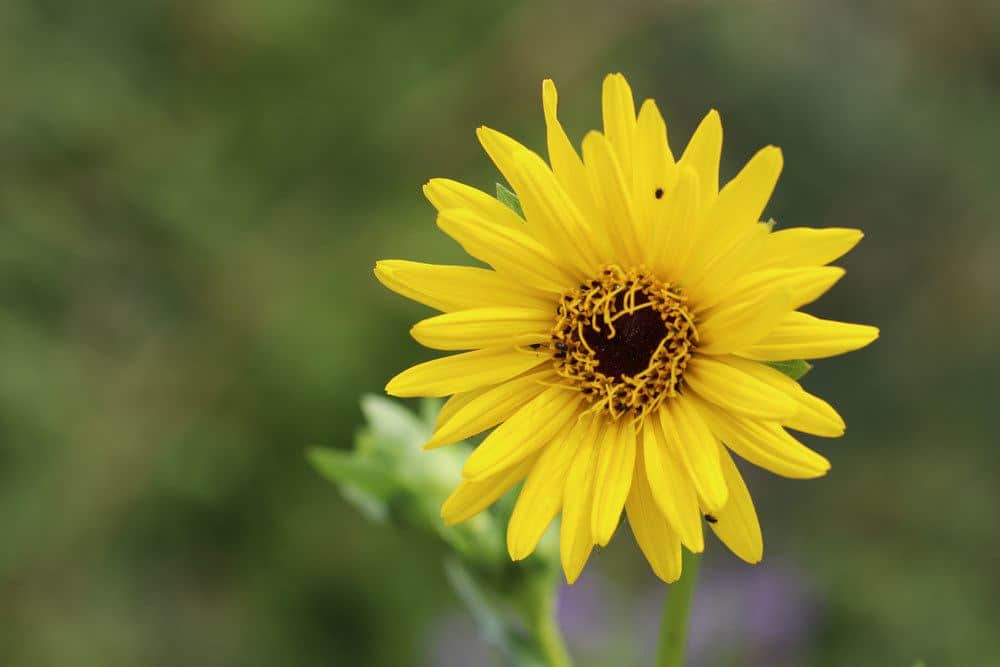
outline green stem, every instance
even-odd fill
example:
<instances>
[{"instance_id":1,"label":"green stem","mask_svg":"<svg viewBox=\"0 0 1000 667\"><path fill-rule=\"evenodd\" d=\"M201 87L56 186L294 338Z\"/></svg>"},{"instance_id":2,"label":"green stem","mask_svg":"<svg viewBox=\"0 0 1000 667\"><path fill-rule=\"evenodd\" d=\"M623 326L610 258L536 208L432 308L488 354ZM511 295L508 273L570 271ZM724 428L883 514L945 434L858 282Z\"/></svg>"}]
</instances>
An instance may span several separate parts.
<instances>
[{"instance_id":1,"label":"green stem","mask_svg":"<svg viewBox=\"0 0 1000 667\"><path fill-rule=\"evenodd\" d=\"M655 667L683 667L688 621L693 593L695 589L700 561L698 556L685 550L683 557L683 568L681 578L670 587L667 594L660 629L660 636Z\"/></svg>"},{"instance_id":2,"label":"green stem","mask_svg":"<svg viewBox=\"0 0 1000 667\"><path fill-rule=\"evenodd\" d=\"M542 596L537 607L535 621L533 625L536 639L547 667L572 667L572 663L557 623L555 606L557 587L553 587L547 595Z\"/></svg>"}]
</instances>

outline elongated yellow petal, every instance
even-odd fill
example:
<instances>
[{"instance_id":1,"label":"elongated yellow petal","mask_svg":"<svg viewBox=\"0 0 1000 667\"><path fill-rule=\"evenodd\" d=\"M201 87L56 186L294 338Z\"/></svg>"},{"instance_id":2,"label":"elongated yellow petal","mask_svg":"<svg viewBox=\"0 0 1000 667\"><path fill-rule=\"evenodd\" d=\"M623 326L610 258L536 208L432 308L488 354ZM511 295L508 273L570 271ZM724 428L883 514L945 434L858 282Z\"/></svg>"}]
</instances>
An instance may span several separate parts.
<instances>
[{"instance_id":1,"label":"elongated yellow petal","mask_svg":"<svg viewBox=\"0 0 1000 667\"><path fill-rule=\"evenodd\" d=\"M735 281L729 286L728 293L720 296L719 303L703 300L698 305L699 311L704 309L713 310L756 299L763 293L779 291L787 291L790 296L789 309L794 310L812 302L831 288L846 272L840 267L821 266L814 267L779 268L759 270L745 275Z\"/></svg>"},{"instance_id":2,"label":"elongated yellow petal","mask_svg":"<svg viewBox=\"0 0 1000 667\"><path fill-rule=\"evenodd\" d=\"M468 209L487 220L524 232L524 221L512 210L494 197L477 189L454 180L442 178L430 179L423 189L425 196L439 212L452 209Z\"/></svg>"},{"instance_id":3,"label":"elongated yellow petal","mask_svg":"<svg viewBox=\"0 0 1000 667\"><path fill-rule=\"evenodd\" d=\"M582 145L584 162L590 183L599 207L599 215L594 230L599 234L603 233L612 242L619 262L638 265L644 256L634 222L635 218L630 199L631 186L626 181L622 169L607 137L593 130L585 136Z\"/></svg>"},{"instance_id":4,"label":"elongated yellow petal","mask_svg":"<svg viewBox=\"0 0 1000 667\"><path fill-rule=\"evenodd\" d=\"M691 552L700 553L704 547L701 519L697 495L679 460L668 448L667 440L657 419L650 418L644 421L642 432L641 448L642 472L646 475L650 489L658 507L682 542ZM637 476L640 470L637 463Z\"/></svg>"},{"instance_id":5,"label":"elongated yellow petal","mask_svg":"<svg viewBox=\"0 0 1000 667\"><path fill-rule=\"evenodd\" d=\"M480 127L476 132L485 150L513 187L518 196L526 218L529 233L551 251L564 260L564 270L575 269L574 278L582 278L588 275L600 264L578 208L565 193L549 167L539 156L514 140L490 128Z\"/></svg>"},{"instance_id":6,"label":"elongated yellow petal","mask_svg":"<svg viewBox=\"0 0 1000 667\"><path fill-rule=\"evenodd\" d=\"M574 148L557 117L558 96L555 84L547 78L543 83L543 104L547 133L547 144L549 159L554 173L563 190L568 194L589 224L596 214L596 204L592 195L586 170L580 157Z\"/></svg>"},{"instance_id":7,"label":"elongated yellow petal","mask_svg":"<svg viewBox=\"0 0 1000 667\"><path fill-rule=\"evenodd\" d=\"M766 337L747 349L739 351L740 356L763 361L779 361L797 359L814 359L831 357L862 348L877 339L879 334L878 328L872 326L821 319L801 312L792 312L787 315Z\"/></svg>"},{"instance_id":8,"label":"elongated yellow petal","mask_svg":"<svg viewBox=\"0 0 1000 667\"><path fill-rule=\"evenodd\" d=\"M602 109L604 124L604 133L609 140L628 183L631 183L633 169L632 150L637 121L632 91L624 76L619 73L608 75L604 80L602 94Z\"/></svg>"},{"instance_id":9,"label":"elongated yellow petal","mask_svg":"<svg viewBox=\"0 0 1000 667\"><path fill-rule=\"evenodd\" d=\"M548 526L562 507L567 474L580 447L581 438L586 435L588 424L578 422L565 436L559 438L544 449L521 491L508 524L507 537L508 551L513 561L522 560L533 552Z\"/></svg>"},{"instance_id":10,"label":"elongated yellow petal","mask_svg":"<svg viewBox=\"0 0 1000 667\"><path fill-rule=\"evenodd\" d=\"M791 294L786 290L757 292L752 299L728 304L713 311L698 326L698 331L702 341L699 346L699 352L710 355L727 354L754 344L768 334L791 309Z\"/></svg>"},{"instance_id":11,"label":"elongated yellow petal","mask_svg":"<svg viewBox=\"0 0 1000 667\"><path fill-rule=\"evenodd\" d=\"M804 228L790 228L772 232L756 258L758 268L814 266L824 265L834 261L848 252L864 237L860 230L845 228L826 228L822 229Z\"/></svg>"},{"instance_id":12,"label":"elongated yellow petal","mask_svg":"<svg viewBox=\"0 0 1000 667\"><path fill-rule=\"evenodd\" d=\"M521 407L535 398L551 384L555 383L559 378L550 367L543 370L514 378L495 386L471 400L437 428L432 438L424 445L424 449L431 449L459 441L477 434L495 426L516 413Z\"/></svg>"},{"instance_id":13,"label":"elongated yellow petal","mask_svg":"<svg viewBox=\"0 0 1000 667\"><path fill-rule=\"evenodd\" d=\"M735 243L759 222L765 207L772 194L783 166L783 157L780 150L772 145L759 150L744 167L719 193L713 207L708 211L707 230L716 240L715 247L723 251L728 249L727 244Z\"/></svg>"},{"instance_id":14,"label":"elongated yellow petal","mask_svg":"<svg viewBox=\"0 0 1000 667\"><path fill-rule=\"evenodd\" d=\"M797 409L794 400L782 392L768 385L734 366L710 357L697 355L689 361L685 374L685 380L691 389L700 396L724 409L733 411L752 418L779 420L795 413Z\"/></svg>"},{"instance_id":15,"label":"elongated yellow petal","mask_svg":"<svg viewBox=\"0 0 1000 667\"><path fill-rule=\"evenodd\" d=\"M551 295L533 289L506 276L491 270L473 267L436 265L402 260L382 260L377 262L374 272L379 281L388 288L410 299L444 312L487 306L507 306L551 308L555 301Z\"/></svg>"},{"instance_id":16,"label":"elongated yellow petal","mask_svg":"<svg viewBox=\"0 0 1000 667\"><path fill-rule=\"evenodd\" d=\"M623 419L608 425L603 439L599 446L594 492L594 507L592 511L592 529L594 542L600 546L605 546L610 540L617 528L632 480L636 451L636 436L632 424Z\"/></svg>"},{"instance_id":17,"label":"elongated yellow petal","mask_svg":"<svg viewBox=\"0 0 1000 667\"><path fill-rule=\"evenodd\" d=\"M839 437L845 432L845 423L833 407L821 399L809 393L797 382L780 371L758 362L728 356L726 362L790 396L797 404L798 410L792 415L781 420L785 426L807 433L828 437Z\"/></svg>"},{"instance_id":18,"label":"elongated yellow petal","mask_svg":"<svg viewBox=\"0 0 1000 667\"><path fill-rule=\"evenodd\" d=\"M435 430L439 429L444 424L462 408L476 398L491 389L497 385L492 384L488 384L478 388L454 394L442 405L435 420Z\"/></svg>"},{"instance_id":19,"label":"elongated yellow petal","mask_svg":"<svg viewBox=\"0 0 1000 667\"><path fill-rule=\"evenodd\" d=\"M685 267L686 280L683 284L685 291L692 303L701 308L716 304L729 295L733 283L753 269L753 260L758 248L770 233L768 225L759 223L748 227L738 243L730 244L728 250L723 250L722 244L711 236L711 231L707 229L703 230L706 235L699 239L700 254L696 252L691 252L691 258Z\"/></svg>"},{"instance_id":20,"label":"elongated yellow petal","mask_svg":"<svg viewBox=\"0 0 1000 667\"><path fill-rule=\"evenodd\" d=\"M561 293L578 282L560 267L560 263L552 253L527 234L490 221L467 209L450 209L439 214L437 221L439 228L459 243L468 254L488 264L501 273L509 276L524 285L547 292Z\"/></svg>"},{"instance_id":21,"label":"elongated yellow petal","mask_svg":"<svg viewBox=\"0 0 1000 667\"><path fill-rule=\"evenodd\" d=\"M413 366L394 377L384 389L391 395L401 397L430 396L442 396L469 391L484 386L504 381L537 366L550 358L548 354L520 350L510 346L498 346L436 359Z\"/></svg>"},{"instance_id":22,"label":"elongated yellow petal","mask_svg":"<svg viewBox=\"0 0 1000 667\"><path fill-rule=\"evenodd\" d=\"M673 189L676 169L667 141L666 125L654 101L646 100L641 106L638 119L633 150L635 165L632 196L636 227L647 256L645 262L647 266L652 266L652 246L654 224L661 220L667 193Z\"/></svg>"},{"instance_id":23,"label":"elongated yellow petal","mask_svg":"<svg viewBox=\"0 0 1000 667\"><path fill-rule=\"evenodd\" d=\"M669 450L675 454L692 482L702 502L711 510L718 510L725 504L728 493L719 464L718 441L706 424L695 404L685 397L679 397L666 403L659 410L659 420Z\"/></svg>"},{"instance_id":24,"label":"elongated yellow petal","mask_svg":"<svg viewBox=\"0 0 1000 667\"><path fill-rule=\"evenodd\" d=\"M543 235L546 245L578 269L577 277L589 277L603 262L597 248L606 246L606 240L602 239L600 244L596 244L592 231L585 223L578 207L566 194L548 165L537 154L522 148L513 157L519 165L521 173L519 194L530 226L538 230L540 239Z\"/></svg>"},{"instance_id":25,"label":"elongated yellow petal","mask_svg":"<svg viewBox=\"0 0 1000 667\"><path fill-rule=\"evenodd\" d=\"M665 279L675 282L683 282L684 271L694 245L698 230L700 210L699 198L700 188L698 173L690 165L677 168L677 178L673 187L665 194L662 209L653 211L657 215L653 221L651 246L647 251L651 268Z\"/></svg>"},{"instance_id":26,"label":"elongated yellow petal","mask_svg":"<svg viewBox=\"0 0 1000 667\"><path fill-rule=\"evenodd\" d=\"M534 455L523 460L518 464L502 470L498 474L478 480L463 479L451 495L446 499L441 509L441 517L447 525L454 525L465 521L480 513L499 499L528 474L538 457Z\"/></svg>"},{"instance_id":27,"label":"elongated yellow petal","mask_svg":"<svg viewBox=\"0 0 1000 667\"><path fill-rule=\"evenodd\" d=\"M635 474L626 503L626 510L630 526L638 544L654 572L659 578L668 583L676 581L681 573L681 542L671 528L666 517L661 513L652 495L646 476L642 457L637 457L636 462Z\"/></svg>"},{"instance_id":28,"label":"elongated yellow petal","mask_svg":"<svg viewBox=\"0 0 1000 667\"><path fill-rule=\"evenodd\" d=\"M498 307L494 308L480 308L458 311L435 316L421 321L414 325L411 330L412 337L426 347L442 350L465 350L506 345L523 345L537 343L547 340L552 323L552 317L549 311L529 308Z\"/></svg>"},{"instance_id":29,"label":"elongated yellow petal","mask_svg":"<svg viewBox=\"0 0 1000 667\"><path fill-rule=\"evenodd\" d=\"M487 477L522 460L550 442L561 429L577 417L576 408L582 398L579 392L569 391L563 386L554 386L547 389L493 431L472 453L463 467L463 476L472 479Z\"/></svg>"},{"instance_id":30,"label":"elongated yellow petal","mask_svg":"<svg viewBox=\"0 0 1000 667\"><path fill-rule=\"evenodd\" d=\"M824 476L831 466L825 458L801 444L776 423L751 420L727 413L706 403L702 411L713 432L736 453L751 463L781 476L796 479L809 479Z\"/></svg>"},{"instance_id":31,"label":"elongated yellow petal","mask_svg":"<svg viewBox=\"0 0 1000 667\"><path fill-rule=\"evenodd\" d=\"M733 261L732 255L735 251L742 262L749 264L753 254L742 247L750 236L760 232L759 223L764 209L774 189L783 166L783 157L780 150L772 145L758 151L744 167L719 193L713 205L708 208L703 230L698 242L694 260L687 270L687 281L689 285L698 285L709 276L717 274L720 268L731 268Z\"/></svg>"},{"instance_id":32,"label":"elongated yellow petal","mask_svg":"<svg viewBox=\"0 0 1000 667\"><path fill-rule=\"evenodd\" d=\"M763 555L763 545L760 527L752 499L742 477L728 453L720 446L720 457L726 482L730 489L730 498L725 507L714 517L718 520L710 525L717 536L738 557L751 564L760 562Z\"/></svg>"},{"instance_id":33,"label":"elongated yellow petal","mask_svg":"<svg viewBox=\"0 0 1000 667\"><path fill-rule=\"evenodd\" d=\"M698 173L701 190L699 200L703 209L708 210L712 205L718 192L718 177L723 137L721 122L718 112L712 109L705 117L696 129L678 163L692 168Z\"/></svg>"},{"instance_id":34,"label":"elongated yellow petal","mask_svg":"<svg viewBox=\"0 0 1000 667\"><path fill-rule=\"evenodd\" d=\"M560 559L568 583L573 584L578 578L592 551L594 545L591 526L591 514L593 503L594 485L597 457L597 444L601 436L600 421L587 416L583 418L586 422L586 434L582 437L566 478L560 532Z\"/></svg>"}]
</instances>

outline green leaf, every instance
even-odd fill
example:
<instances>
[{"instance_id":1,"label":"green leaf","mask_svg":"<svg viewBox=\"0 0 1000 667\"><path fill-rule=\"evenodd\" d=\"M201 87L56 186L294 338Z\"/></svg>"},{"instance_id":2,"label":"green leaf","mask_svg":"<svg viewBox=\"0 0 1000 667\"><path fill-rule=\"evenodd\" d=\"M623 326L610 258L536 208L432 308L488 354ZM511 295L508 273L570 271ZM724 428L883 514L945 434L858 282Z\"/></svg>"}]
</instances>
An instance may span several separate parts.
<instances>
[{"instance_id":1,"label":"green leaf","mask_svg":"<svg viewBox=\"0 0 1000 667\"><path fill-rule=\"evenodd\" d=\"M926 663L922 660L917 660L919 661L914 662L912 666L913 667L926 667Z\"/></svg>"},{"instance_id":2,"label":"green leaf","mask_svg":"<svg viewBox=\"0 0 1000 667\"><path fill-rule=\"evenodd\" d=\"M385 496L392 492L395 485L393 478L382 466L373 461L356 457L353 453L329 448L313 447L308 450L307 457L316 470L333 482L340 484L349 483L363 488L375 495Z\"/></svg>"},{"instance_id":3,"label":"green leaf","mask_svg":"<svg viewBox=\"0 0 1000 667\"><path fill-rule=\"evenodd\" d=\"M496 186L497 199L516 213L522 218L524 218L524 214L519 200L516 194L505 186L498 182Z\"/></svg>"},{"instance_id":4,"label":"green leaf","mask_svg":"<svg viewBox=\"0 0 1000 667\"><path fill-rule=\"evenodd\" d=\"M800 379L812 369L812 365L803 360L786 361L766 362L770 367L774 368L795 380Z\"/></svg>"},{"instance_id":5,"label":"green leaf","mask_svg":"<svg viewBox=\"0 0 1000 667\"><path fill-rule=\"evenodd\" d=\"M307 458L317 471L338 486L345 497L373 519L383 519L387 513L386 502L395 491L398 483L390 471L376 461L358 457L353 453L328 448L315 447L308 449Z\"/></svg>"},{"instance_id":6,"label":"green leaf","mask_svg":"<svg viewBox=\"0 0 1000 667\"><path fill-rule=\"evenodd\" d=\"M391 443L407 448L416 443L421 443L431 436L431 428L411 411L406 409L401 402L390 400L381 396L367 394L361 397L361 408L368 425L376 439L381 442Z\"/></svg>"}]
</instances>

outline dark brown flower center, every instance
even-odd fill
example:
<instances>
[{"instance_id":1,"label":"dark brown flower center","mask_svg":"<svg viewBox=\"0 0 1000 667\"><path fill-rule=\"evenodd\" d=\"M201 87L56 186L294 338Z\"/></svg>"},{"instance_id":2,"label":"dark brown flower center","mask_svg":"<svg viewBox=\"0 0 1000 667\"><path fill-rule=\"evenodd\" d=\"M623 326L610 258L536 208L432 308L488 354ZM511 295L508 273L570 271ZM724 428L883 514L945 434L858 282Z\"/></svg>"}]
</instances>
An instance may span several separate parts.
<instances>
[{"instance_id":1,"label":"dark brown flower center","mask_svg":"<svg viewBox=\"0 0 1000 667\"><path fill-rule=\"evenodd\" d=\"M617 381L623 376L635 376L648 367L651 358L661 342L668 334L667 327L659 312L649 307L631 312L624 312L614 322L614 333L609 324L602 319L598 320L598 330L587 326L583 331L583 338L595 354L600 372ZM612 307L613 313L623 311L623 294L618 294ZM635 301L637 305L648 303L649 299L645 293L637 294Z\"/></svg>"},{"instance_id":2,"label":"dark brown flower center","mask_svg":"<svg viewBox=\"0 0 1000 667\"><path fill-rule=\"evenodd\" d=\"M679 290L650 276L643 268L624 270L614 264L602 269L600 277L564 294L557 310L557 319L552 331L552 344L557 372L580 390L597 410L606 410L614 419L626 414L644 415L667 398L676 395L681 385L683 372L697 342L697 334L692 317Z\"/></svg>"}]
</instances>

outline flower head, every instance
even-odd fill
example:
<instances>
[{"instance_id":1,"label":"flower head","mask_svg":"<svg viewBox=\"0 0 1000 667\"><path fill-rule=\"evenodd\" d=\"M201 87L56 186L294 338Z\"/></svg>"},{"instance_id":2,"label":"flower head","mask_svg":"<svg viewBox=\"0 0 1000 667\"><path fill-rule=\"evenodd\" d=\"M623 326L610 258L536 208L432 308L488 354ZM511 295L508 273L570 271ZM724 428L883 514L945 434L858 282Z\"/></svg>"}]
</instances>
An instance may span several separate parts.
<instances>
[{"instance_id":1,"label":"flower head","mask_svg":"<svg viewBox=\"0 0 1000 667\"><path fill-rule=\"evenodd\" d=\"M519 197L524 218L490 195L452 180L431 179L424 192L438 211L438 226L491 269L390 260L377 263L375 274L391 290L444 312L414 325L411 335L428 348L462 352L412 367L391 380L386 389L395 396L449 396L427 447L446 445L495 427L464 463L463 480L441 509L445 522L457 523L476 515L524 479L508 528L508 549L513 560L528 557L553 519L561 512L560 553L567 580L576 580L594 546L607 544L625 511L636 539L656 574L668 582L681 574L681 544L696 553L704 549L702 518L731 550L749 563L762 559L762 539L753 503L730 453L787 478L815 478L830 469L827 460L801 443L785 429L834 438L844 433L844 422L833 408L768 363L829 357L860 348L877 338L877 328L822 319L797 310L825 293L845 272L827 265L849 251L863 236L859 230L792 228L776 231L760 220L783 165L780 149L765 147L720 191L718 180L722 133L718 113L709 111L678 160L672 154L663 117L651 99L636 114L631 90L621 74L606 77L602 97L604 132L589 132L578 155L557 119L557 93L552 81L542 83L549 163L511 138L483 126L478 140Z\"/></svg>"}]
</instances>

